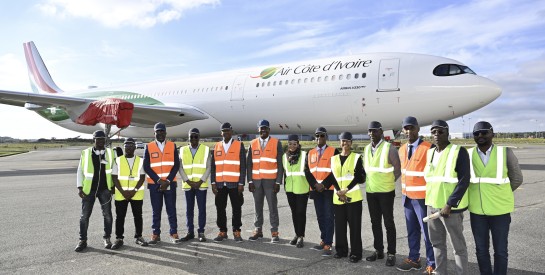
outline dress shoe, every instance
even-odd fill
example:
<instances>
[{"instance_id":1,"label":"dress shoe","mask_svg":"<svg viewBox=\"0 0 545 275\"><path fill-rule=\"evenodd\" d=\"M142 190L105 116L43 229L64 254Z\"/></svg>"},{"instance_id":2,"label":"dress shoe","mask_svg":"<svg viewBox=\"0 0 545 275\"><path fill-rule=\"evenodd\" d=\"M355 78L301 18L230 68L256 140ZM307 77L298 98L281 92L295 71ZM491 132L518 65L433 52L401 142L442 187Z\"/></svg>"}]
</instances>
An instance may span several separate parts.
<instances>
[{"instance_id":1,"label":"dress shoe","mask_svg":"<svg viewBox=\"0 0 545 275\"><path fill-rule=\"evenodd\" d=\"M296 236L288 243L291 245L296 245L299 237L297 236Z\"/></svg>"},{"instance_id":2,"label":"dress shoe","mask_svg":"<svg viewBox=\"0 0 545 275\"><path fill-rule=\"evenodd\" d=\"M351 255L349 259L350 262L352 263L356 263L360 261L361 260L361 256Z\"/></svg>"},{"instance_id":3,"label":"dress shoe","mask_svg":"<svg viewBox=\"0 0 545 275\"><path fill-rule=\"evenodd\" d=\"M296 247L299 248L305 247L304 246L304 239L303 237L299 237L296 243Z\"/></svg>"},{"instance_id":4,"label":"dress shoe","mask_svg":"<svg viewBox=\"0 0 545 275\"><path fill-rule=\"evenodd\" d=\"M381 251L377 251L373 252L373 254L367 257L366 256L366 261L376 261L378 259L383 259L384 257L384 253Z\"/></svg>"},{"instance_id":5,"label":"dress shoe","mask_svg":"<svg viewBox=\"0 0 545 275\"><path fill-rule=\"evenodd\" d=\"M392 254L388 253L387 255L387 259L385 265L388 266L395 266L396 262L396 259L395 254Z\"/></svg>"},{"instance_id":6,"label":"dress shoe","mask_svg":"<svg viewBox=\"0 0 545 275\"><path fill-rule=\"evenodd\" d=\"M103 241L105 250L106 249L111 249L112 245L111 240L110 242L110 238L104 238Z\"/></svg>"},{"instance_id":7,"label":"dress shoe","mask_svg":"<svg viewBox=\"0 0 545 275\"><path fill-rule=\"evenodd\" d=\"M185 242L195 238L195 237L194 233L188 233L183 237L178 240Z\"/></svg>"},{"instance_id":8,"label":"dress shoe","mask_svg":"<svg viewBox=\"0 0 545 275\"><path fill-rule=\"evenodd\" d=\"M119 249L122 245L123 247L123 239L116 239L112 246L111 247L112 251L113 250Z\"/></svg>"},{"instance_id":9,"label":"dress shoe","mask_svg":"<svg viewBox=\"0 0 545 275\"><path fill-rule=\"evenodd\" d=\"M199 242L206 242L207 240L204 233L198 233L198 238Z\"/></svg>"},{"instance_id":10,"label":"dress shoe","mask_svg":"<svg viewBox=\"0 0 545 275\"><path fill-rule=\"evenodd\" d=\"M78 244L75 248L74 251L77 252L82 252L87 246L87 241L83 240L80 240Z\"/></svg>"},{"instance_id":11,"label":"dress shoe","mask_svg":"<svg viewBox=\"0 0 545 275\"><path fill-rule=\"evenodd\" d=\"M343 258L348 256L345 254L339 253L335 253L333 256L333 258L338 259Z\"/></svg>"}]
</instances>

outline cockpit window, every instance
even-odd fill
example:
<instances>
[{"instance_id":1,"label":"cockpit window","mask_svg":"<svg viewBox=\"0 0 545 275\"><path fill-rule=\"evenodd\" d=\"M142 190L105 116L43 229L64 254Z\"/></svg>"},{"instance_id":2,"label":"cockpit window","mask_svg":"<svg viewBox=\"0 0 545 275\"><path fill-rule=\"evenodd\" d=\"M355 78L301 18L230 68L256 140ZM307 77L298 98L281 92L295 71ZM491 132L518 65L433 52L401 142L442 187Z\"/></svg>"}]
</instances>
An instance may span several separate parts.
<instances>
[{"instance_id":1,"label":"cockpit window","mask_svg":"<svg viewBox=\"0 0 545 275\"><path fill-rule=\"evenodd\" d=\"M476 74L468 67L463 65L453 64L440 64L442 65L438 65L433 71L433 74L437 76L449 76L463 74L467 73L470 74Z\"/></svg>"}]
</instances>

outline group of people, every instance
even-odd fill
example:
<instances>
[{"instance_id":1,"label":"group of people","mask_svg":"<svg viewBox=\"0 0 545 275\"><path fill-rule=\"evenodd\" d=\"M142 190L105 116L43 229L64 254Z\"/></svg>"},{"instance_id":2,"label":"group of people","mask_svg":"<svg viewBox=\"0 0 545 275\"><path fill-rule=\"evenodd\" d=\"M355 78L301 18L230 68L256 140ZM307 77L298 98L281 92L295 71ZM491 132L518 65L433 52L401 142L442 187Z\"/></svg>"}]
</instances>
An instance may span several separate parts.
<instances>
[{"instance_id":1,"label":"group of people","mask_svg":"<svg viewBox=\"0 0 545 275\"><path fill-rule=\"evenodd\" d=\"M472 232L475 240L477 260L481 274L506 274L508 233L514 204L513 191L522 184L522 174L516 157L511 149L493 144L494 131L490 123L482 121L476 123L473 130L476 147L468 149L449 142L449 126L445 121L437 120L432 123L431 130L433 144L420 139L417 119L409 116L402 121L402 130L409 140L398 149L385 140L381 123L374 120L367 125L371 142L361 154L352 151L352 133L343 131L339 137L341 150L327 145L328 135L324 126L315 130L316 147L307 152L301 150L298 135L288 135L288 149L284 154L281 142L270 135L270 126L268 120L260 120L257 125L259 136L251 141L247 153L243 143L233 138L233 127L227 122L221 125L222 140L216 143L213 150L200 143L200 133L196 127L188 132L189 144L178 149L173 142L166 140L166 127L162 122L154 126L155 140L147 144L143 159L135 155L135 140L127 137L124 142L125 153L117 158L113 150L105 147L105 133L97 130L93 135L94 146L82 151L77 177L77 185L82 202L80 225L80 240L74 251L83 251L87 246L87 229L94 202L98 197L104 216L104 246L108 249L117 249L123 245L125 217L129 203L133 213L136 232L134 236L136 244L143 246L160 243L162 207L165 203L170 228L169 235L172 242L177 243L197 238L201 242L205 242L206 200L209 182L215 198L219 234L212 240L219 243L228 238L226 209L228 198L231 204L233 238L235 242L243 242L241 235L241 209L244 202L243 192L246 182L254 198L255 215L254 230L248 240L255 241L263 238L264 215L262 210L267 199L272 243L279 243L279 220L277 195L283 184L291 211L294 234L290 244L302 249L304 242L308 199L313 199L320 232L320 243L310 249L322 251L322 255L338 259L347 257L351 263L358 263L363 257L361 232L363 201L362 183L365 183L365 191L372 228L374 252L364 259L371 262L386 258L386 266L396 266L396 227L394 217L395 182L401 177L402 200L408 236L409 254L396 268L401 271L421 270L425 265L425 274L447 274L447 254L446 241L448 237L454 249L457 274L468 274L468 258L466 242L463 233L464 212L469 209ZM185 194L187 234L180 239L177 228L176 203L177 178L178 174ZM152 235L148 242L142 236L142 204L144 196L144 182L146 180L152 207ZM111 242L112 225L111 200L113 196L116 208L116 240ZM420 249L422 235L426 249L426 262L421 264ZM196 236L193 222L195 200L198 208L198 227ZM494 265L490 264L490 233L494 251ZM384 251L382 221L386 230L387 247ZM335 254L332 248L335 235ZM350 231L348 243L347 225Z\"/></svg>"}]
</instances>

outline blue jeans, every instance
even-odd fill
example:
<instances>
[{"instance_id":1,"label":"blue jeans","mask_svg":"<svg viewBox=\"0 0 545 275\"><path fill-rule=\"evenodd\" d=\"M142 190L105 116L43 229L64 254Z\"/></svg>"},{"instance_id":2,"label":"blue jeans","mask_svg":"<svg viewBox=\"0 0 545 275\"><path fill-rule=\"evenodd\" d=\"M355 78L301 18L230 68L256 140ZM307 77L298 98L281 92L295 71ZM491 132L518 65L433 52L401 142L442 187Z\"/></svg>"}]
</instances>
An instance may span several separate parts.
<instances>
[{"instance_id":1,"label":"blue jeans","mask_svg":"<svg viewBox=\"0 0 545 275\"><path fill-rule=\"evenodd\" d=\"M335 226L334 217L333 190L325 190L322 192L315 192L314 197L314 204L318 221L319 227L321 233L320 236L322 241L327 245L331 246L333 242L334 230Z\"/></svg>"},{"instance_id":2,"label":"blue jeans","mask_svg":"<svg viewBox=\"0 0 545 275\"><path fill-rule=\"evenodd\" d=\"M426 265L435 268L435 259L432 245L429 237L427 224L423 222L423 218L427 216L427 207L425 204L425 199L412 199L404 195L403 195L402 199L406 221L409 249L410 250L408 258L411 260L416 262L420 260L421 237L423 234L426 250Z\"/></svg>"},{"instance_id":3,"label":"blue jeans","mask_svg":"<svg viewBox=\"0 0 545 275\"><path fill-rule=\"evenodd\" d=\"M508 258L508 237L511 218L509 213L503 215L493 216L479 215L471 213L470 216L471 225L476 247L476 254L480 271L480 273L485 275L490 274L507 274ZM494 268L492 271L491 259L489 251L490 243L490 232L492 236L492 242L494 250Z\"/></svg>"},{"instance_id":4,"label":"blue jeans","mask_svg":"<svg viewBox=\"0 0 545 275\"><path fill-rule=\"evenodd\" d=\"M161 216L163 204L163 200L165 205L170 227L169 235L177 234L177 227L176 204L176 186L173 182L171 185L170 190L159 191L160 184L148 184L148 188L150 193L150 199L152 207L152 230L154 235L160 235L161 231L160 229L161 225Z\"/></svg>"},{"instance_id":5,"label":"blue jeans","mask_svg":"<svg viewBox=\"0 0 545 275\"><path fill-rule=\"evenodd\" d=\"M100 203L104 220L104 233L103 238L111 238L113 220L112 216L111 207L112 196L109 190L97 191L96 196L93 190L91 193L82 199L82 209L80 219L80 240L87 240L87 234L89 223L89 219L92 213L93 207L97 197Z\"/></svg>"},{"instance_id":6,"label":"blue jeans","mask_svg":"<svg viewBox=\"0 0 545 275\"><path fill-rule=\"evenodd\" d=\"M198 229L198 233L204 233L205 229L206 219L206 202L207 190L191 189L185 191L186 205L186 224L188 233L194 233L194 213L195 197L196 199L199 212L198 217L199 228Z\"/></svg>"}]
</instances>

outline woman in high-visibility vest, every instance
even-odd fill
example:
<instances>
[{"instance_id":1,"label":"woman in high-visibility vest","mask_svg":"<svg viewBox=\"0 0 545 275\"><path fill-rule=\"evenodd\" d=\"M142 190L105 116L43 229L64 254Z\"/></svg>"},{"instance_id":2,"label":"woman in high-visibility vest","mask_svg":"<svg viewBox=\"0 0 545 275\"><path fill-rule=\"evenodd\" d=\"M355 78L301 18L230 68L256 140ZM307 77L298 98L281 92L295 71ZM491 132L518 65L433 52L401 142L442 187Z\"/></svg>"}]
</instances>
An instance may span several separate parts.
<instances>
[{"instance_id":1,"label":"woman in high-visibility vest","mask_svg":"<svg viewBox=\"0 0 545 275\"><path fill-rule=\"evenodd\" d=\"M288 136L288 151L283 155L282 162L284 169L284 185L289 205L291 210L294 229L296 236L291 240L290 244L300 248L304 247L304 241L306 222L306 212L308 200L309 186L306 176L310 176L310 173L306 164L306 152L302 151L299 142L298 135L293 134Z\"/></svg>"}]
</instances>

